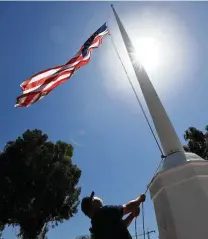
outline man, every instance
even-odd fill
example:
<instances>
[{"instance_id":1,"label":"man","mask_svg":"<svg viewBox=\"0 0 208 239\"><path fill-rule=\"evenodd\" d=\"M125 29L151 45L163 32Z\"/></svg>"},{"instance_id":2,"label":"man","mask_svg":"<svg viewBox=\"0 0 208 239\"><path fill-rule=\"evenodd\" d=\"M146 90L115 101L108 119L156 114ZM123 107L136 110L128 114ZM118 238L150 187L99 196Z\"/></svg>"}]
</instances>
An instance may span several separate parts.
<instances>
[{"instance_id":1,"label":"man","mask_svg":"<svg viewBox=\"0 0 208 239\"><path fill-rule=\"evenodd\" d=\"M136 199L126 204L119 206L114 206L110 205L106 206L103 206L103 202L100 198L94 197L94 193L93 191L89 197L84 197L81 204L81 208L84 214L90 218L92 226L90 230L95 239L131 239L131 236L127 228L130 224L134 218L138 216L140 211L139 208L140 204L145 201L145 195L143 194ZM130 215L123 220L123 216L128 214Z\"/></svg>"}]
</instances>

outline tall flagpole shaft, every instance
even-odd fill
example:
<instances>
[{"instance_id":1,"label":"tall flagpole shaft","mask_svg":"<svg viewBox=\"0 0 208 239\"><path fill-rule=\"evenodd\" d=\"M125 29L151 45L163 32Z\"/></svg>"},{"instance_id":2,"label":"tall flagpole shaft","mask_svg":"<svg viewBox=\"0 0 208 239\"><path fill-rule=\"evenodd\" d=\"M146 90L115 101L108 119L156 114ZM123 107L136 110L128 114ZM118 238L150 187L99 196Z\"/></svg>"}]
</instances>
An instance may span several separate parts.
<instances>
[{"instance_id":1,"label":"tall flagpole shaft","mask_svg":"<svg viewBox=\"0 0 208 239\"><path fill-rule=\"evenodd\" d=\"M112 4L111 6L113 11L120 31L122 37L127 51L138 81L145 99L147 105L155 127L165 155L167 156L176 152L180 152L180 158L185 161L185 155L183 147L179 139L163 106L150 80L144 68L139 63L134 56L135 56L135 50L131 41L126 31L115 10Z\"/></svg>"},{"instance_id":2,"label":"tall flagpole shaft","mask_svg":"<svg viewBox=\"0 0 208 239\"><path fill-rule=\"evenodd\" d=\"M190 153L185 153L181 144L160 100L143 67L140 67L138 62L134 61L134 48L118 16L113 8L114 13L125 45L144 96L151 115L165 154L167 155L163 163L162 171L152 179L150 186L150 194L154 204L160 239L207 239L208 235L207 219L208 207L207 203L208 199L208 191L207 187L208 179L208 163L197 155Z\"/></svg>"}]
</instances>

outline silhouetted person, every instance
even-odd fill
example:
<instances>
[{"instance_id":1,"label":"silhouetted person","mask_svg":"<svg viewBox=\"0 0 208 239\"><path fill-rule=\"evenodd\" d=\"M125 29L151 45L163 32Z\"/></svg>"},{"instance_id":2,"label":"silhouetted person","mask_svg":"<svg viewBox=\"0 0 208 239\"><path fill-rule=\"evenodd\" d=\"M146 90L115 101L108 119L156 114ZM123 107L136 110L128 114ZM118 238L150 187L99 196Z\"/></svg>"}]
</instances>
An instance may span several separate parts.
<instances>
[{"instance_id":1,"label":"silhouetted person","mask_svg":"<svg viewBox=\"0 0 208 239\"><path fill-rule=\"evenodd\" d=\"M146 196L143 194L139 197L123 205L108 205L104 206L102 199L98 198L99 197L94 197L94 193L93 191L89 197L85 197L82 199L81 206L82 212L91 219L92 226L90 230L95 239L131 239L131 236L127 228L131 223L133 219L139 215L140 211L139 207L141 203L145 201ZM123 220L123 216L128 214L130 215Z\"/></svg>"}]
</instances>

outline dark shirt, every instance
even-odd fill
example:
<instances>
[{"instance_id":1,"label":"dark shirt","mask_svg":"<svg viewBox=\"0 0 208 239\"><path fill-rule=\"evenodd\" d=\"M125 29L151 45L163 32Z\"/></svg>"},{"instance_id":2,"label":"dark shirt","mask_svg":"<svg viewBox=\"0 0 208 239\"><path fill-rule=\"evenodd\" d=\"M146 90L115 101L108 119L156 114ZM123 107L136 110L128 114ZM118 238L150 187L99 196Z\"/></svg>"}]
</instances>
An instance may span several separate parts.
<instances>
[{"instance_id":1,"label":"dark shirt","mask_svg":"<svg viewBox=\"0 0 208 239\"><path fill-rule=\"evenodd\" d=\"M103 206L99 211L95 213L91 220L92 228L92 232L94 235L95 239L132 239L132 238L127 228L122 219L123 215L123 206Z\"/></svg>"}]
</instances>

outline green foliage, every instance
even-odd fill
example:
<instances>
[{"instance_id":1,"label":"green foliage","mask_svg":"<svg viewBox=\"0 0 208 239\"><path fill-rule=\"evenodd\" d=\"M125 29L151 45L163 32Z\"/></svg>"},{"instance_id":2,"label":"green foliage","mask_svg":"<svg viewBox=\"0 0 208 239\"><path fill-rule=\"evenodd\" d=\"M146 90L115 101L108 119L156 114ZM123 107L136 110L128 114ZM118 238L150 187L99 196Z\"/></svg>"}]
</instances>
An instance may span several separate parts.
<instances>
[{"instance_id":1,"label":"green foliage","mask_svg":"<svg viewBox=\"0 0 208 239\"><path fill-rule=\"evenodd\" d=\"M27 130L22 136L13 141L8 142L4 149L0 154L0 231L3 231L6 225L20 227L20 232L19 236L26 239L45 238L47 233L49 224L57 225L65 220L70 219L73 215L77 213L77 207L79 203L79 197L81 188L77 186L81 175L81 171L77 166L72 163L73 149L72 145L59 141L55 143L48 141L48 136L39 130Z\"/></svg>"},{"instance_id":2,"label":"green foliage","mask_svg":"<svg viewBox=\"0 0 208 239\"><path fill-rule=\"evenodd\" d=\"M205 132L203 132L193 127L191 127L187 130L185 131L184 138L187 142L187 145L184 146L185 151L190 152L192 152L198 155L203 158L203 159L208 160L208 126L205 127Z\"/></svg>"}]
</instances>

